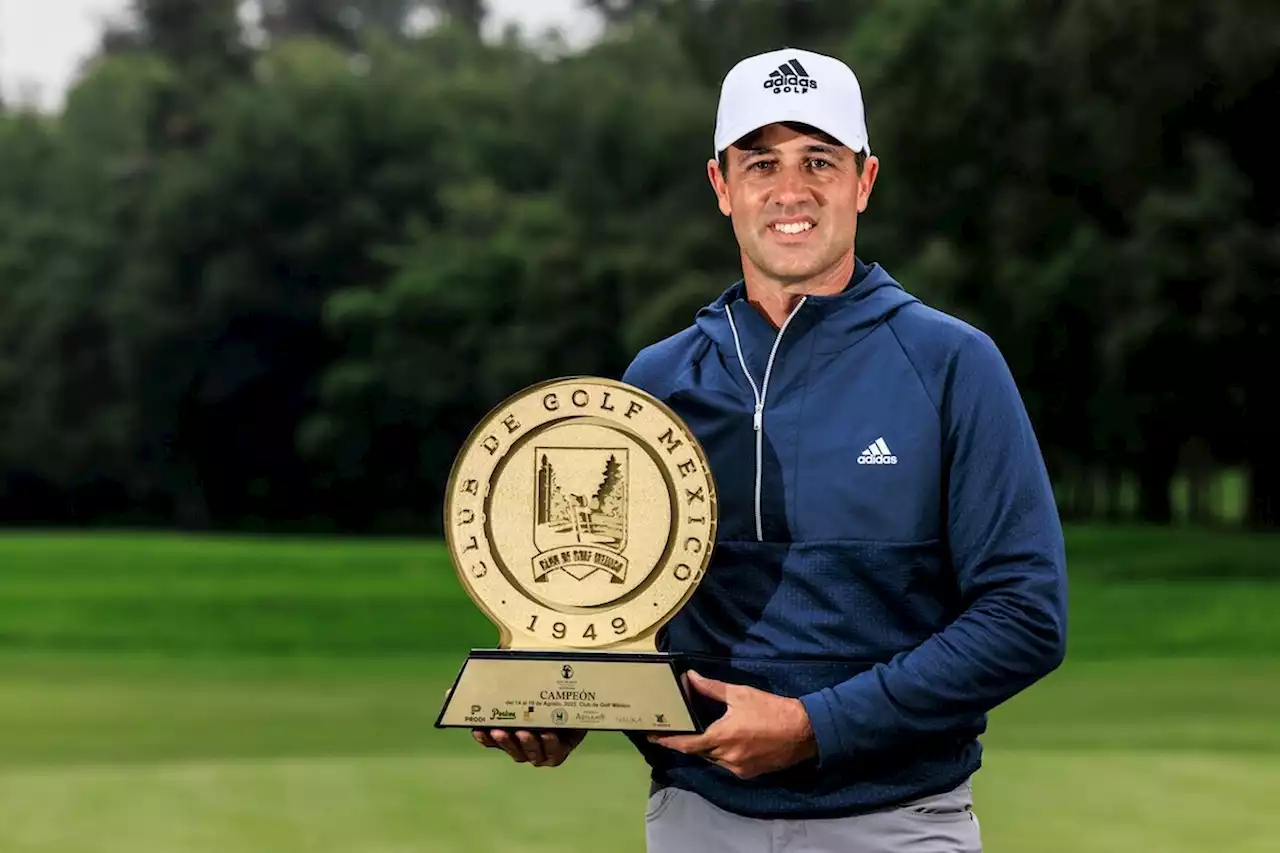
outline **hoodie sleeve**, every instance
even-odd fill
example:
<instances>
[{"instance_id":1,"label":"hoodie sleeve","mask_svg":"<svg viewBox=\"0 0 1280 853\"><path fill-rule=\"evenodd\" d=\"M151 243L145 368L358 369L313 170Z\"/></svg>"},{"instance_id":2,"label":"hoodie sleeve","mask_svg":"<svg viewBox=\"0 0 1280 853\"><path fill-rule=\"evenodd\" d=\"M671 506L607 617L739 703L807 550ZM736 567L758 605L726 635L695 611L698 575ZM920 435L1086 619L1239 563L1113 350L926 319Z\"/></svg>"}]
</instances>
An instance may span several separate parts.
<instances>
[{"instance_id":1,"label":"hoodie sleeve","mask_svg":"<svg viewBox=\"0 0 1280 853\"><path fill-rule=\"evenodd\" d=\"M801 697L816 735L820 764L824 766L929 735L974 725L983 715L1054 670L1065 656L1066 618L1065 547L1058 513L1038 442L1007 364L990 338L976 330L967 335L948 365L941 366L945 390L938 399L942 423L947 542L964 609L953 622L918 646L840 684Z\"/></svg>"}]
</instances>

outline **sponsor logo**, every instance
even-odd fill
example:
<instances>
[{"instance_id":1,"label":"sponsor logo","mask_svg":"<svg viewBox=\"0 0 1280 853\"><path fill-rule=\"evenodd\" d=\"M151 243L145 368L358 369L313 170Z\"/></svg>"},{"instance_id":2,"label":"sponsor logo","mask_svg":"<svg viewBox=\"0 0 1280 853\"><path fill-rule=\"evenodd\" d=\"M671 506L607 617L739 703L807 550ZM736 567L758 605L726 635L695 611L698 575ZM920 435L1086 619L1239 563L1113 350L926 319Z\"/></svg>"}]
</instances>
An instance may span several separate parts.
<instances>
[{"instance_id":1,"label":"sponsor logo","mask_svg":"<svg viewBox=\"0 0 1280 853\"><path fill-rule=\"evenodd\" d=\"M882 437L874 442L856 458L859 465L881 465L898 464L898 457L892 453Z\"/></svg>"},{"instance_id":2,"label":"sponsor logo","mask_svg":"<svg viewBox=\"0 0 1280 853\"><path fill-rule=\"evenodd\" d=\"M810 77L805 69L795 58L775 69L763 82L763 88L770 90L775 94L788 93L807 94L808 91L818 89L818 82Z\"/></svg>"}]
</instances>

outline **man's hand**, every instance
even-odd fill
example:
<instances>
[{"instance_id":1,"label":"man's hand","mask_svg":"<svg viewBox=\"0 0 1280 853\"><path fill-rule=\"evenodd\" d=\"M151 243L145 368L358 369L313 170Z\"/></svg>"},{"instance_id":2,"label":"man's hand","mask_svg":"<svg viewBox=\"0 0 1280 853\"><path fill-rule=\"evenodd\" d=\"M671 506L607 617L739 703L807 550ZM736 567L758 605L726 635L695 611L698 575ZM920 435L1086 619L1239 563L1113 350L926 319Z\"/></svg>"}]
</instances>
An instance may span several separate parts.
<instances>
[{"instance_id":1,"label":"man's hand","mask_svg":"<svg viewBox=\"0 0 1280 853\"><path fill-rule=\"evenodd\" d=\"M560 765L585 737L587 731L573 729L567 730L532 732L524 730L476 729L472 733L475 740L483 746L503 750L518 763L530 763L538 767L554 767Z\"/></svg>"},{"instance_id":2,"label":"man's hand","mask_svg":"<svg viewBox=\"0 0 1280 853\"><path fill-rule=\"evenodd\" d=\"M700 735L649 735L649 741L686 754L701 756L744 779L783 769L817 755L817 746L807 713L799 700L778 696L748 686L728 684L704 677L692 671L688 674L690 685L700 693L727 705L727 712Z\"/></svg>"},{"instance_id":3,"label":"man's hand","mask_svg":"<svg viewBox=\"0 0 1280 853\"><path fill-rule=\"evenodd\" d=\"M473 740L487 748L502 749L518 763L532 763L535 767L559 766L586 736L586 730L568 729L536 733L525 730L483 729L472 729ZM451 687L445 691L446 701L453 691Z\"/></svg>"}]
</instances>

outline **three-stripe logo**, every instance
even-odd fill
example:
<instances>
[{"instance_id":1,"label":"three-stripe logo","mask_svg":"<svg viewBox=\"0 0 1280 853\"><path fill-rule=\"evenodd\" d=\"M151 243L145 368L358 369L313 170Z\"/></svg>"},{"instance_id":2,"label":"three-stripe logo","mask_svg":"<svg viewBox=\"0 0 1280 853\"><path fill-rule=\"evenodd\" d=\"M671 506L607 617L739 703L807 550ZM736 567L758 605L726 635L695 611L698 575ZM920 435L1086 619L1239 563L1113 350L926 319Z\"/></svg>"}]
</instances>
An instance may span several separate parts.
<instances>
[{"instance_id":1,"label":"three-stripe logo","mask_svg":"<svg viewBox=\"0 0 1280 853\"><path fill-rule=\"evenodd\" d=\"M867 465L898 464L898 457L892 453L881 436L857 457L857 464Z\"/></svg>"},{"instance_id":2,"label":"three-stripe logo","mask_svg":"<svg viewBox=\"0 0 1280 853\"><path fill-rule=\"evenodd\" d=\"M810 77L805 69L797 59L792 59L775 69L763 83L763 87L772 90L775 94L796 92L802 94L818 87L817 81Z\"/></svg>"}]
</instances>

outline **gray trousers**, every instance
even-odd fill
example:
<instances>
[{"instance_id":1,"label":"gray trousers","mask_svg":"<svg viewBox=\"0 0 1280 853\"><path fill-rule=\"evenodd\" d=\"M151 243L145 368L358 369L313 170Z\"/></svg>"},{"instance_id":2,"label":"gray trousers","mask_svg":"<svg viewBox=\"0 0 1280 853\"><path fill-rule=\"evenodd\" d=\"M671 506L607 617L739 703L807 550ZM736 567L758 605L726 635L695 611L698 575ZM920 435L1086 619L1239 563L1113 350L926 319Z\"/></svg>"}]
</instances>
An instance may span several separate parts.
<instances>
[{"instance_id":1,"label":"gray trousers","mask_svg":"<svg viewBox=\"0 0 1280 853\"><path fill-rule=\"evenodd\" d=\"M663 788L650 796L645 816L647 853L982 853L979 824L973 808L971 781L967 780L952 791L919 799L895 808L846 818L807 820L773 820L746 818L724 811L691 792L671 787Z\"/></svg>"}]
</instances>

